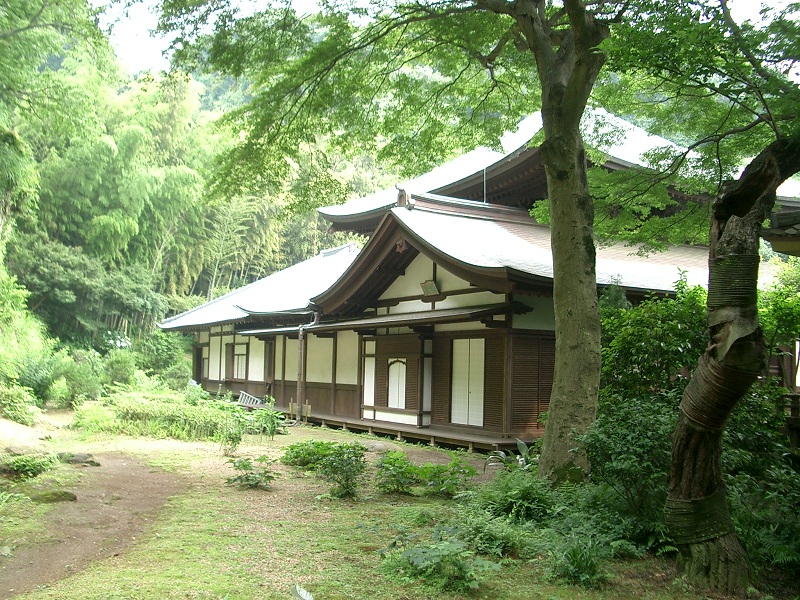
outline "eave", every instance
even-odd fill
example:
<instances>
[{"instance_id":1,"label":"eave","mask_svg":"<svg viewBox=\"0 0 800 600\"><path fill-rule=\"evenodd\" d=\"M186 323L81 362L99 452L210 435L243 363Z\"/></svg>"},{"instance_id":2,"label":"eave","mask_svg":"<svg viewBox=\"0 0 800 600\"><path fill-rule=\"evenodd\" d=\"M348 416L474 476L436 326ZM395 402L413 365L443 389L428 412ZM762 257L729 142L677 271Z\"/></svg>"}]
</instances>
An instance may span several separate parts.
<instances>
[{"instance_id":1,"label":"eave","mask_svg":"<svg viewBox=\"0 0 800 600\"><path fill-rule=\"evenodd\" d=\"M284 327L276 328L263 328L239 331L241 335L266 336L299 332L301 327L304 332L313 333L321 333L348 330L361 332L379 329L401 327L414 328L473 321L481 321L501 315L523 314L532 311L531 307L513 302L507 302L487 305L391 314L300 326L291 328Z\"/></svg>"}]
</instances>

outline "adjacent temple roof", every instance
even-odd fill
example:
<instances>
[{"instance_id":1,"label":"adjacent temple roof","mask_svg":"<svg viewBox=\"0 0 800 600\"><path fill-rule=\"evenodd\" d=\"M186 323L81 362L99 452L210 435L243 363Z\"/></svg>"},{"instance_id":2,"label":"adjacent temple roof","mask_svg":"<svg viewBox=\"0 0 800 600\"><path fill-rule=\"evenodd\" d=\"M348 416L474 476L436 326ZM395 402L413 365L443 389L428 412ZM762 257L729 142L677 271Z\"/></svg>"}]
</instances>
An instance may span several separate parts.
<instances>
[{"instance_id":1,"label":"adjacent temple roof","mask_svg":"<svg viewBox=\"0 0 800 600\"><path fill-rule=\"evenodd\" d=\"M778 198L779 208L772 213L770 220L770 227L762 231L762 237L770 243L774 251L796 256L800 256L800 199ZM800 189L796 192L800 195ZM800 188L800 184L796 186Z\"/></svg>"},{"instance_id":2,"label":"adjacent temple roof","mask_svg":"<svg viewBox=\"0 0 800 600\"><path fill-rule=\"evenodd\" d=\"M353 243L323 251L316 256L243 287L195 308L163 321L160 326L164 330L191 329L236 322L241 323L263 313L276 314L309 314L310 299L328 289L353 261L358 254L359 248Z\"/></svg>"}]
</instances>

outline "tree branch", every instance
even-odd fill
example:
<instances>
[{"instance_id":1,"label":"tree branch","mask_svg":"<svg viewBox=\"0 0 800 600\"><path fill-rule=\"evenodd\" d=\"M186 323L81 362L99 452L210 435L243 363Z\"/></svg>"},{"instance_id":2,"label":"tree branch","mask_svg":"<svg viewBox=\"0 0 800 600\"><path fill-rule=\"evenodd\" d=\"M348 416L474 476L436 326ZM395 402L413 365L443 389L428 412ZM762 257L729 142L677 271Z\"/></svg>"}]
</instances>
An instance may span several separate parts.
<instances>
[{"instance_id":1,"label":"tree branch","mask_svg":"<svg viewBox=\"0 0 800 600\"><path fill-rule=\"evenodd\" d=\"M725 22L732 34L737 40L740 51L757 74L766 81L777 85L783 94L793 94L797 90L762 67L762 63L749 50L742 31L738 24L732 18L728 5L727 0L719 0Z\"/></svg>"}]
</instances>

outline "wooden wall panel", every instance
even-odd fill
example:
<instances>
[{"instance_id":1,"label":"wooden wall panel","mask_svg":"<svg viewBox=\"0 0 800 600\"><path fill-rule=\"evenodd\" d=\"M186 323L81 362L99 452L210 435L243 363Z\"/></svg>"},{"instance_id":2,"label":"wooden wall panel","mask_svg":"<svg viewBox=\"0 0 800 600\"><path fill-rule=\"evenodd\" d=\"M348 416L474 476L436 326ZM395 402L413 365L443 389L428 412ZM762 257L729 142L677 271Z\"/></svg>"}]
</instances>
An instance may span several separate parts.
<instances>
[{"instance_id":1,"label":"wooden wall panel","mask_svg":"<svg viewBox=\"0 0 800 600\"><path fill-rule=\"evenodd\" d=\"M519 335L515 335L513 340L512 375L512 431L529 431L542 428L538 422L540 414L548 409L553 378L555 343L554 338Z\"/></svg>"},{"instance_id":2,"label":"wooden wall panel","mask_svg":"<svg viewBox=\"0 0 800 600\"><path fill-rule=\"evenodd\" d=\"M434 338L433 374L432 399L432 423L439 424L449 424L450 416L451 356L451 338Z\"/></svg>"},{"instance_id":3,"label":"wooden wall panel","mask_svg":"<svg viewBox=\"0 0 800 600\"><path fill-rule=\"evenodd\" d=\"M358 393L358 387L353 385L336 386L335 411L336 416L357 418L361 417L360 400Z\"/></svg>"},{"instance_id":4,"label":"wooden wall panel","mask_svg":"<svg viewBox=\"0 0 800 600\"><path fill-rule=\"evenodd\" d=\"M417 410L419 405L419 398L421 391L420 370L419 368L420 360L415 358L408 358L406 361L406 386L405 409L410 410Z\"/></svg>"},{"instance_id":5,"label":"wooden wall panel","mask_svg":"<svg viewBox=\"0 0 800 600\"><path fill-rule=\"evenodd\" d=\"M484 427L488 430L502 433L504 425L505 373L505 337L488 337L485 342L484 398Z\"/></svg>"},{"instance_id":6,"label":"wooden wall panel","mask_svg":"<svg viewBox=\"0 0 800 600\"><path fill-rule=\"evenodd\" d=\"M375 372L375 406L384 407L388 407L388 362L384 356L384 358L376 357Z\"/></svg>"},{"instance_id":7,"label":"wooden wall panel","mask_svg":"<svg viewBox=\"0 0 800 600\"><path fill-rule=\"evenodd\" d=\"M538 382L539 414L547 411L549 407L549 402L552 390L555 359L555 338L542 338L540 341L540 365ZM543 428L543 425L538 425L539 428Z\"/></svg>"},{"instance_id":8,"label":"wooden wall panel","mask_svg":"<svg viewBox=\"0 0 800 600\"><path fill-rule=\"evenodd\" d=\"M331 389L330 384L320 383L306 383L305 402L311 405L312 413L329 415L333 414L333 409Z\"/></svg>"},{"instance_id":9,"label":"wooden wall panel","mask_svg":"<svg viewBox=\"0 0 800 600\"><path fill-rule=\"evenodd\" d=\"M376 354L391 357L399 358L412 356L416 357L420 355L421 342L419 336L415 335L390 335L386 336L380 336L376 338Z\"/></svg>"}]
</instances>

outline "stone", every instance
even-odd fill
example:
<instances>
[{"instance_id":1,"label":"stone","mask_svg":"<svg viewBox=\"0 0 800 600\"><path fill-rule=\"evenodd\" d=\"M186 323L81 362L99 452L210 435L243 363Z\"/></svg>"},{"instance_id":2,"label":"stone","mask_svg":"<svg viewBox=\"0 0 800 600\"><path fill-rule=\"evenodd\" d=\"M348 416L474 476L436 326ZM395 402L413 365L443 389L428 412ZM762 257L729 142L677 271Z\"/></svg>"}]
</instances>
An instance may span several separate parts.
<instances>
[{"instance_id":1,"label":"stone","mask_svg":"<svg viewBox=\"0 0 800 600\"><path fill-rule=\"evenodd\" d=\"M77 497L75 493L65 490L49 490L35 493L30 496L31 500L35 502L47 504L52 503L77 501Z\"/></svg>"},{"instance_id":2,"label":"stone","mask_svg":"<svg viewBox=\"0 0 800 600\"><path fill-rule=\"evenodd\" d=\"M97 460L93 458L93 455L85 453L75 453L63 452L58 454L58 457L61 462L69 464L92 466L100 466L100 464Z\"/></svg>"}]
</instances>

